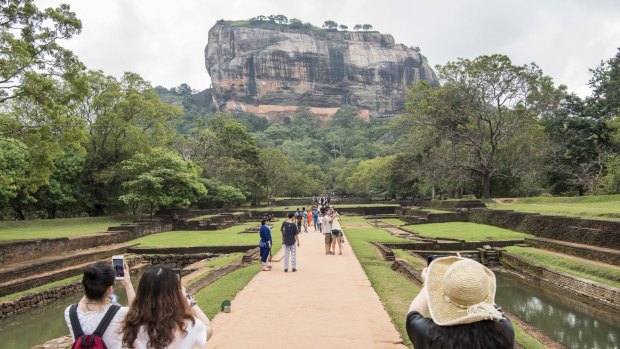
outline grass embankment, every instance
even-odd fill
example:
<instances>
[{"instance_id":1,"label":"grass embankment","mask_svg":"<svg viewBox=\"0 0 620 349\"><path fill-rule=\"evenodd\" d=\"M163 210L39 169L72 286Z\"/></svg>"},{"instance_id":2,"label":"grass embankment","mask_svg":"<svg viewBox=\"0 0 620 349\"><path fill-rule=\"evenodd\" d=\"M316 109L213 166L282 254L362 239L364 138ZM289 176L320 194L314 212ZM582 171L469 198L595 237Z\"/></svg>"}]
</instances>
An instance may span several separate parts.
<instances>
[{"instance_id":1,"label":"grass embankment","mask_svg":"<svg viewBox=\"0 0 620 349\"><path fill-rule=\"evenodd\" d=\"M115 226L132 221L124 217L80 217L76 218L41 219L22 221L0 221L0 241L20 239L54 238L63 237L68 237L107 231L110 226Z\"/></svg>"},{"instance_id":2,"label":"grass embankment","mask_svg":"<svg viewBox=\"0 0 620 349\"><path fill-rule=\"evenodd\" d=\"M412 226L411 229L423 236L438 239L445 238L458 239L468 241L497 240L509 240L522 239L533 235L513 231L488 225L465 222L451 222L449 223L437 223L423 224Z\"/></svg>"},{"instance_id":3,"label":"grass embankment","mask_svg":"<svg viewBox=\"0 0 620 349\"><path fill-rule=\"evenodd\" d=\"M249 245L258 245L260 239L258 233L248 233L238 234L250 227L256 226L257 222L250 222L220 230L208 231L173 231L149 235L132 241L140 244L140 247L180 247L203 246ZM272 230L272 237L274 246L280 246L281 236L278 223Z\"/></svg>"},{"instance_id":4,"label":"grass embankment","mask_svg":"<svg viewBox=\"0 0 620 349\"><path fill-rule=\"evenodd\" d=\"M487 203L487 206L492 209L505 210L512 210L526 212L531 212L552 215L561 215L572 216L595 219L601 219L620 220L620 195L601 195L597 196L569 197L536 197L528 198L500 199L496 201Z\"/></svg>"},{"instance_id":5,"label":"grass embankment","mask_svg":"<svg viewBox=\"0 0 620 349\"><path fill-rule=\"evenodd\" d=\"M398 238L391 235L384 230L374 227L367 223L360 217L349 217L343 223L347 238L375 290L379 296L401 335L405 344L411 348L412 346L407 336L405 326L406 314L412 299L419 291L419 287L391 269L391 262L384 261L376 249L368 243L372 241L385 242L410 242L409 240ZM514 324L517 342L527 349L534 349L545 348L541 343ZM413 267L420 269L425 267L425 263L401 250L393 250L395 255L412 263Z\"/></svg>"},{"instance_id":6,"label":"grass embankment","mask_svg":"<svg viewBox=\"0 0 620 349\"><path fill-rule=\"evenodd\" d=\"M408 223L399 219L395 218L384 218L386 219L381 218L383 219L376 219L376 221L380 221L397 226L408 224ZM370 222L374 224L375 219L371 219Z\"/></svg>"},{"instance_id":7,"label":"grass embankment","mask_svg":"<svg viewBox=\"0 0 620 349\"><path fill-rule=\"evenodd\" d=\"M51 289L58 286L62 286L71 284L81 280L84 275L79 275L57 281L47 284L43 285L27 290L0 297L0 302L13 300L24 296L41 292Z\"/></svg>"},{"instance_id":8,"label":"grass embankment","mask_svg":"<svg viewBox=\"0 0 620 349\"><path fill-rule=\"evenodd\" d=\"M505 247L508 252L518 255L534 263L553 269L583 278L598 282L615 287L620 288L620 268L609 267L599 264L586 262L565 257L552 253L536 249L516 246Z\"/></svg>"},{"instance_id":9,"label":"grass embankment","mask_svg":"<svg viewBox=\"0 0 620 349\"><path fill-rule=\"evenodd\" d=\"M420 258L417 258L408 253L404 250L400 249L393 249L392 251L396 257L402 259L406 261L416 269L420 270L426 267L426 264L424 260Z\"/></svg>"}]
</instances>

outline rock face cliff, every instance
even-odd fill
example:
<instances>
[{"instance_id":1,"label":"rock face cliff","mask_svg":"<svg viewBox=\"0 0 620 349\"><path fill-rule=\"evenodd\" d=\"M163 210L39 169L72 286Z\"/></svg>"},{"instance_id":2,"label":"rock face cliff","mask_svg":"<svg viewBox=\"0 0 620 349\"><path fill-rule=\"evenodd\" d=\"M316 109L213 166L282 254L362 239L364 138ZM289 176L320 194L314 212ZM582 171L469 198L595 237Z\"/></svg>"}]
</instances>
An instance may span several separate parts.
<instances>
[{"instance_id":1,"label":"rock face cliff","mask_svg":"<svg viewBox=\"0 0 620 349\"><path fill-rule=\"evenodd\" d=\"M395 44L392 35L369 32L295 29L284 26L268 28L233 25L226 22L218 22L210 31L205 53L206 66L212 80L214 101L221 110L232 112L249 112L277 119L293 113L299 105L309 106L314 113L328 117L344 105L359 107L361 115L368 117L380 117L391 116L403 111L408 86L420 80L427 80L433 85L438 84L435 73L421 54L401 44Z\"/></svg>"}]
</instances>

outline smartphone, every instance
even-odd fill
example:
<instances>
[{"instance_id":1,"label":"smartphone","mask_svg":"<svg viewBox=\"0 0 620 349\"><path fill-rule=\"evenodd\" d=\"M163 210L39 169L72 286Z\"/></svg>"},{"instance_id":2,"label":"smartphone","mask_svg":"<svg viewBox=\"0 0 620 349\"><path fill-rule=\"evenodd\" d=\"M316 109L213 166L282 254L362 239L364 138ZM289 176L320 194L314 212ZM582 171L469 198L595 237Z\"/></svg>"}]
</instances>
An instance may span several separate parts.
<instances>
[{"instance_id":1,"label":"smartphone","mask_svg":"<svg viewBox=\"0 0 620 349\"><path fill-rule=\"evenodd\" d=\"M432 261L438 258L447 257L446 255L431 255L427 256L427 265L430 265Z\"/></svg>"},{"instance_id":2,"label":"smartphone","mask_svg":"<svg viewBox=\"0 0 620 349\"><path fill-rule=\"evenodd\" d=\"M113 267L115 271L115 279L118 280L123 280L124 278L124 256L122 255L116 255L112 257L112 261Z\"/></svg>"},{"instance_id":3,"label":"smartphone","mask_svg":"<svg viewBox=\"0 0 620 349\"><path fill-rule=\"evenodd\" d=\"M176 274L179 281L181 281L181 270L178 268L172 268L175 273Z\"/></svg>"}]
</instances>

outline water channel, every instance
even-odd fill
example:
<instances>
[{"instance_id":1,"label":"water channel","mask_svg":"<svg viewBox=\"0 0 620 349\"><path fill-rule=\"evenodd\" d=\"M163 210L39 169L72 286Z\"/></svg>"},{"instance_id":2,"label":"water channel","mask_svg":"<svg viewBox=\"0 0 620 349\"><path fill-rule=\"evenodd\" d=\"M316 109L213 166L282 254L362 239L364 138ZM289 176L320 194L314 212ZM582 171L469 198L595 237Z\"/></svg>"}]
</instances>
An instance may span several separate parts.
<instances>
[{"instance_id":1,"label":"water channel","mask_svg":"<svg viewBox=\"0 0 620 349\"><path fill-rule=\"evenodd\" d=\"M498 284L496 298L496 303L506 310L568 347L574 349L620 349L620 327L619 316L615 316L615 321L596 318L588 314L584 311L559 300L560 296L542 290L519 278L503 275L496 273Z\"/></svg>"}]
</instances>

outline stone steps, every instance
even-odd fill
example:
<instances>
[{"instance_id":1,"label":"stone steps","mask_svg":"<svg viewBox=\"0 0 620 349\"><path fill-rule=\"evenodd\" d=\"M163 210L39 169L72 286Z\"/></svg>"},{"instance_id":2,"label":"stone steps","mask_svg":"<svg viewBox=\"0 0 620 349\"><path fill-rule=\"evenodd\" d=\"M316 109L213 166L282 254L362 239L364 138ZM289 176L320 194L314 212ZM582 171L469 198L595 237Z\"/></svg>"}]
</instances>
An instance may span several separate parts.
<instances>
[{"instance_id":1,"label":"stone steps","mask_svg":"<svg viewBox=\"0 0 620 349\"><path fill-rule=\"evenodd\" d=\"M0 285L4 284L12 280L28 277L55 270L59 270L79 264L90 263L96 260L110 258L114 255L125 254L129 248L135 246L135 243L122 243L113 245L81 250L64 254L48 256L31 261L2 266L4 267L0 268Z\"/></svg>"}]
</instances>

